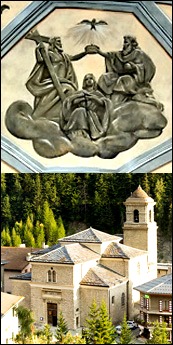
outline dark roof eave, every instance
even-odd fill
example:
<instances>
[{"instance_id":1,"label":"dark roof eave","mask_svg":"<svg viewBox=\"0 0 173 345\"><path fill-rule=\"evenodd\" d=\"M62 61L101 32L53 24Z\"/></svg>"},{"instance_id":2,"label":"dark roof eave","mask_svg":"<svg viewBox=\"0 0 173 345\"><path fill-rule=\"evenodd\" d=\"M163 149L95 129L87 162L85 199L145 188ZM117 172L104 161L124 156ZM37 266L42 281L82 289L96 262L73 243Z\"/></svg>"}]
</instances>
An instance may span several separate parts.
<instances>
[{"instance_id":1,"label":"dark roof eave","mask_svg":"<svg viewBox=\"0 0 173 345\"><path fill-rule=\"evenodd\" d=\"M125 257L121 256L123 257L112 255L113 256L109 255L110 256L102 254L101 258L112 258L125 259L129 260L131 258L127 257Z\"/></svg>"},{"instance_id":2,"label":"dark roof eave","mask_svg":"<svg viewBox=\"0 0 173 345\"><path fill-rule=\"evenodd\" d=\"M93 241L79 240L72 240L74 241L70 240L63 240L58 242L62 243L61 242L77 243L90 243L94 244L93 243L97 244L101 244L104 242L97 240L99 241Z\"/></svg>"},{"instance_id":3,"label":"dark roof eave","mask_svg":"<svg viewBox=\"0 0 173 345\"><path fill-rule=\"evenodd\" d=\"M30 262L35 263L36 262L37 263L41 263L46 264L44 263L53 264L64 264L73 265L76 263L72 262L64 262L50 261L46 261L34 260L30 260Z\"/></svg>"},{"instance_id":4,"label":"dark roof eave","mask_svg":"<svg viewBox=\"0 0 173 345\"><path fill-rule=\"evenodd\" d=\"M108 288L111 286L107 285L96 284L90 283L80 283L81 286L88 286L101 287Z\"/></svg>"},{"instance_id":5,"label":"dark roof eave","mask_svg":"<svg viewBox=\"0 0 173 345\"><path fill-rule=\"evenodd\" d=\"M5 268L4 266L4 271L15 271L20 272L27 266L25 265L24 267L20 269L18 268L14 269L16 268Z\"/></svg>"},{"instance_id":6,"label":"dark roof eave","mask_svg":"<svg viewBox=\"0 0 173 345\"><path fill-rule=\"evenodd\" d=\"M155 292L145 291L138 289L137 290L134 286L133 290L134 289L142 293L150 295L159 296L163 296L161 295L166 296L164 295L172 296L172 294L170 293L165 292L164 294L164 292L160 293L156 292L155 294Z\"/></svg>"}]
</instances>

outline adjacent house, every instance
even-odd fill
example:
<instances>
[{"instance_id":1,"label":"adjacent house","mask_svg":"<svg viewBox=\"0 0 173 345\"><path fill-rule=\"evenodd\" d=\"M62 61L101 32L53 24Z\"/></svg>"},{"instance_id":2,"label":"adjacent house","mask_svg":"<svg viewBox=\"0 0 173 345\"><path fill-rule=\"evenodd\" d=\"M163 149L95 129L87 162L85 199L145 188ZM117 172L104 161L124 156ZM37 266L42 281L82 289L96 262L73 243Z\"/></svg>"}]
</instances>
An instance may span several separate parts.
<instances>
[{"instance_id":1,"label":"adjacent house","mask_svg":"<svg viewBox=\"0 0 173 345\"><path fill-rule=\"evenodd\" d=\"M157 266L157 276L160 277L165 275L168 274L172 273L172 263L158 263Z\"/></svg>"},{"instance_id":2,"label":"adjacent house","mask_svg":"<svg viewBox=\"0 0 173 345\"><path fill-rule=\"evenodd\" d=\"M172 340L172 273L171 273L152 280L138 286L134 287L134 289L140 292L140 303L139 307L140 313L140 318L146 325L152 323L153 321L166 322L170 340Z\"/></svg>"},{"instance_id":3,"label":"adjacent house","mask_svg":"<svg viewBox=\"0 0 173 345\"><path fill-rule=\"evenodd\" d=\"M28 253L33 251L33 248L23 247L10 247L2 246L1 249L1 262L4 262L3 267L3 291L8 293L12 293L11 282L12 281L8 278L12 275L16 275L20 273L23 273L30 272L31 268L31 264L28 260ZM2 269L2 265L1 263L1 267Z\"/></svg>"},{"instance_id":4,"label":"adjacent house","mask_svg":"<svg viewBox=\"0 0 173 345\"><path fill-rule=\"evenodd\" d=\"M25 296L25 306L29 307L33 311L36 324L40 326L46 323L56 327L59 312L62 311L65 318L70 329L75 329L84 325L93 299L100 303L105 300L109 314L112 319L114 324L121 322L125 313L127 314L127 318L131 319L140 312L136 305L140 298L140 292L133 288L147 282L152 279L157 278L157 226L154 220L154 200L148 196L146 192L139 186L125 202L126 210L126 219L123 229L123 245L121 237L104 232L95 229L91 227L87 229L70 236L60 239L58 244L40 251L32 252L29 259L32 267L32 272L10 276L12 287L12 293Z\"/></svg>"},{"instance_id":5,"label":"adjacent house","mask_svg":"<svg viewBox=\"0 0 173 345\"><path fill-rule=\"evenodd\" d=\"M18 306L24 298L23 296L18 296L2 292L1 293L1 344L13 344L13 338L17 336L18 330L18 325L19 327L18 320L18 316L17 316L15 311L15 307L19 307Z\"/></svg>"},{"instance_id":6,"label":"adjacent house","mask_svg":"<svg viewBox=\"0 0 173 345\"><path fill-rule=\"evenodd\" d=\"M7 261L3 260L1 260L1 291L4 292L4 265L7 264Z\"/></svg>"}]
</instances>

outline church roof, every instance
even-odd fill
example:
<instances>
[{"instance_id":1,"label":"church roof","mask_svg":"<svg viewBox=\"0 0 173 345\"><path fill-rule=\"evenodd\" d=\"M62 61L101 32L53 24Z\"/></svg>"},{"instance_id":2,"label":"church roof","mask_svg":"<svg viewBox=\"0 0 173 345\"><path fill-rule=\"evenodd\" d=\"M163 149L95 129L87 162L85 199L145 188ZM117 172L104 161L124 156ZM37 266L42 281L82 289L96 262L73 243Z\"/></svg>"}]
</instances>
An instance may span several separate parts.
<instances>
[{"instance_id":1,"label":"church roof","mask_svg":"<svg viewBox=\"0 0 173 345\"><path fill-rule=\"evenodd\" d=\"M144 201L144 200L148 202L154 202L154 199L153 199L142 189L140 185L139 185L137 189L132 193L131 192L131 196L126 199L126 202L124 202L125 205L127 201L131 201L132 203L132 201L136 203L136 202L140 202L140 203Z\"/></svg>"},{"instance_id":2,"label":"church roof","mask_svg":"<svg viewBox=\"0 0 173 345\"><path fill-rule=\"evenodd\" d=\"M156 294L167 295L172 295L172 272L171 274L165 275L155 279L149 281L134 288L134 289L144 293L148 293L150 295Z\"/></svg>"},{"instance_id":3,"label":"church roof","mask_svg":"<svg viewBox=\"0 0 173 345\"><path fill-rule=\"evenodd\" d=\"M127 246L126 245L114 242L113 242L109 244L106 249L102 255L103 259L104 257L109 258L124 258L128 259L142 255L148 252L141 250Z\"/></svg>"},{"instance_id":4,"label":"church roof","mask_svg":"<svg viewBox=\"0 0 173 345\"><path fill-rule=\"evenodd\" d=\"M100 286L107 287L114 286L126 281L128 279L110 269L100 264L95 267L91 268L90 268L86 275L83 278L80 283L80 285L96 286Z\"/></svg>"},{"instance_id":5,"label":"church roof","mask_svg":"<svg viewBox=\"0 0 173 345\"><path fill-rule=\"evenodd\" d=\"M72 243L74 244L70 244L60 247L59 247L42 255L37 256L39 255L34 256L29 260L32 262L40 262L45 263L45 262L49 263L66 264L75 264L84 262L100 258L100 255L96 253L82 245L78 243Z\"/></svg>"},{"instance_id":6,"label":"church roof","mask_svg":"<svg viewBox=\"0 0 173 345\"><path fill-rule=\"evenodd\" d=\"M148 198L149 197L147 193L142 189L140 185L139 185L137 189L132 193L131 197L136 198Z\"/></svg>"},{"instance_id":7,"label":"church roof","mask_svg":"<svg viewBox=\"0 0 173 345\"><path fill-rule=\"evenodd\" d=\"M59 239L59 242L69 242L88 243L102 243L107 241L111 241L115 240L120 241L122 238L119 237L114 235L111 235L107 233L94 229L91 227L87 229L79 232L70 236L69 236Z\"/></svg>"}]
</instances>

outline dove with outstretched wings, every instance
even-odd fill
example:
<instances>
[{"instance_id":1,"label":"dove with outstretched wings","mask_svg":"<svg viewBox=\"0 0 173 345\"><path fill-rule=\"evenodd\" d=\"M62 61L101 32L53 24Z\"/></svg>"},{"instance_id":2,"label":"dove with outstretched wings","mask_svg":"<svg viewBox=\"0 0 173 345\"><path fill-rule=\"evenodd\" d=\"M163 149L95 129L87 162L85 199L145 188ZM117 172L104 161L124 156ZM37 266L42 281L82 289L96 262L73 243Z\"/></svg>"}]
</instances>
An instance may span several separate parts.
<instances>
[{"instance_id":1,"label":"dove with outstretched wings","mask_svg":"<svg viewBox=\"0 0 173 345\"><path fill-rule=\"evenodd\" d=\"M81 45L94 44L104 44L104 43L110 34L109 26L107 22L104 20L96 20L96 18L94 18L90 20L88 19L84 19L79 22L73 27L70 28L67 32L66 38L72 38L76 45L83 44Z\"/></svg>"},{"instance_id":2,"label":"dove with outstretched wings","mask_svg":"<svg viewBox=\"0 0 173 345\"><path fill-rule=\"evenodd\" d=\"M99 25L108 25L108 23L106 21L102 20L97 21L94 17L92 20L85 19L78 23L77 25L81 25L81 24L85 25L89 25L90 26L90 30L94 29L95 30L97 29L95 28Z\"/></svg>"}]
</instances>

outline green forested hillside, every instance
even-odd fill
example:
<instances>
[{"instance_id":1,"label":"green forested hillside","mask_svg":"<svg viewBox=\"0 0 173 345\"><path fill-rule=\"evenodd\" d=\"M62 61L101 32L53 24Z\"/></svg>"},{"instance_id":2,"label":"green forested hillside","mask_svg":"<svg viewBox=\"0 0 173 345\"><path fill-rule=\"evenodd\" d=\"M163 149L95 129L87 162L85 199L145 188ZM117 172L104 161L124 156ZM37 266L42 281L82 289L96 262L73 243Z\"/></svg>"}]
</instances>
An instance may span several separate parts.
<instances>
[{"instance_id":1,"label":"green forested hillside","mask_svg":"<svg viewBox=\"0 0 173 345\"><path fill-rule=\"evenodd\" d=\"M129 173L125 174L87 173L78 173L58 174L54 173L32 174L16 174L6 173L8 174L1 174L1 245L11 245L16 246L24 242L27 246L40 247L43 241L50 245L57 243L58 239L75 232L79 229L71 224L85 223L86 227L91 226L96 229L110 233L110 234L121 233L125 215L125 208L123 203L139 185L156 201L155 212L155 218L159 228L159 232L168 237L172 232L172 174L133 174Z\"/></svg>"}]
</instances>

